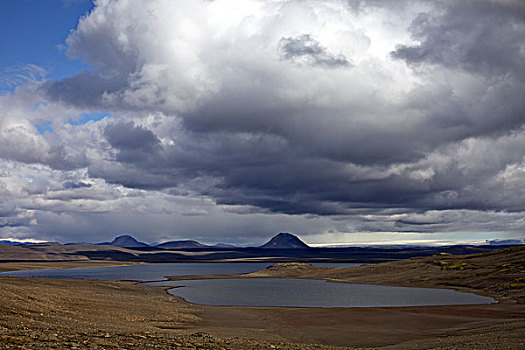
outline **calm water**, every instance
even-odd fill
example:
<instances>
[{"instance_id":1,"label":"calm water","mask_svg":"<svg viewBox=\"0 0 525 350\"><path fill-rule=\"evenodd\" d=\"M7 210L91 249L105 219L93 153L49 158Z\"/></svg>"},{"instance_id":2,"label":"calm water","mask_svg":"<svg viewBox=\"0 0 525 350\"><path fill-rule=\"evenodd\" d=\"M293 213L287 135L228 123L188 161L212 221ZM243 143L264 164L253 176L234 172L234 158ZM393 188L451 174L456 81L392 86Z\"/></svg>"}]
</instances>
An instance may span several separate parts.
<instances>
[{"instance_id":1,"label":"calm water","mask_svg":"<svg viewBox=\"0 0 525 350\"><path fill-rule=\"evenodd\" d=\"M2 273L2 275L32 277L57 278L103 279L108 280L156 281L166 279L166 276L199 275L248 273L257 271L265 268L271 264L268 263L161 263L157 264L151 264L124 266L85 268L61 269L35 270L14 271Z\"/></svg>"},{"instance_id":2,"label":"calm water","mask_svg":"<svg viewBox=\"0 0 525 350\"><path fill-rule=\"evenodd\" d=\"M259 306L329 307L404 306L469 304L486 304L495 302L494 299L450 290L438 289L412 288L340 283L330 283L318 280L286 279L208 279L185 281L163 281L169 276L227 274L249 273L263 269L270 265L269 263L162 263L156 264L108 267L18 271L1 273L0 275L54 278L71 278L144 281L161 281L147 284L179 287L170 289L170 293L183 298L192 303L216 305ZM356 266L361 264L343 263L315 263L320 266Z\"/></svg>"},{"instance_id":3,"label":"calm water","mask_svg":"<svg viewBox=\"0 0 525 350\"><path fill-rule=\"evenodd\" d=\"M338 283L333 283L317 280L263 278L265 279L208 279L184 281L168 281L148 283L150 285L179 287L168 290L170 294L181 297L190 302L199 304L239 306L278 306L301 307L376 307L399 306L451 305L468 304L487 304L497 302L492 298L442 289L396 287L375 285Z\"/></svg>"},{"instance_id":4,"label":"calm water","mask_svg":"<svg viewBox=\"0 0 525 350\"><path fill-rule=\"evenodd\" d=\"M254 272L266 268L271 263L160 263L156 264L107 267L85 268L61 269L33 270L16 271L0 273L0 275L31 277L56 278L70 278L93 279L146 281L153 281L164 280L168 276L195 275L224 274L237 274ZM350 263L317 263L314 265L325 266L346 266L348 267L361 265Z\"/></svg>"}]
</instances>

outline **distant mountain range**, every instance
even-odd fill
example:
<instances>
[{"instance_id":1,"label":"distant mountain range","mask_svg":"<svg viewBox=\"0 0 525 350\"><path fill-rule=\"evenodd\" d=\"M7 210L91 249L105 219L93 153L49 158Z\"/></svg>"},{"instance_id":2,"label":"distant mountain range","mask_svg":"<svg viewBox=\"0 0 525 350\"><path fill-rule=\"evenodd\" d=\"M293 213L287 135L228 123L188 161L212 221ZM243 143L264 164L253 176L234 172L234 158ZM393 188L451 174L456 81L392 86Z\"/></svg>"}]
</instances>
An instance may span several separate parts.
<instances>
[{"instance_id":1,"label":"distant mountain range","mask_svg":"<svg viewBox=\"0 0 525 350\"><path fill-rule=\"evenodd\" d=\"M486 240L486 244L491 245L521 245L525 244L525 240L523 239L509 239L505 240Z\"/></svg>"},{"instance_id":2,"label":"distant mountain range","mask_svg":"<svg viewBox=\"0 0 525 350\"><path fill-rule=\"evenodd\" d=\"M21 245L25 243L15 241L5 240L0 240L0 244L9 245L14 245L12 246Z\"/></svg>"},{"instance_id":3,"label":"distant mountain range","mask_svg":"<svg viewBox=\"0 0 525 350\"><path fill-rule=\"evenodd\" d=\"M0 261L56 261L79 260L103 260L145 262L151 263L158 262L189 262L232 261L326 261L363 262L370 263L403 259L419 256L430 256L435 254L446 253L457 255L462 255L488 252L506 247L500 243L514 243L514 241L496 242L500 244L488 244L481 246L466 245L444 246L406 247L309 247L297 237L288 233L280 233L261 246L255 247L238 247L220 244L215 246L207 245L191 240L165 242L156 246L143 243L128 235L116 237L113 241L102 244L61 244L57 242L50 242L16 245L0 244Z\"/></svg>"},{"instance_id":4,"label":"distant mountain range","mask_svg":"<svg viewBox=\"0 0 525 350\"><path fill-rule=\"evenodd\" d=\"M42 241L29 241L25 240L23 241L5 240L0 240L0 244L6 245L17 246L30 245L28 244L42 243Z\"/></svg>"},{"instance_id":5,"label":"distant mountain range","mask_svg":"<svg viewBox=\"0 0 525 350\"><path fill-rule=\"evenodd\" d=\"M234 245L221 243L211 246L192 240L181 240L164 242L156 245L149 245L143 242L138 241L133 236L128 235L117 236L112 242L106 242L98 243L98 245L108 245L127 248L143 248L150 247L175 250L216 248L221 249L232 249L239 248ZM279 233L268 241L268 242L259 247L265 249L309 249L310 247L296 236L289 233Z\"/></svg>"},{"instance_id":6,"label":"distant mountain range","mask_svg":"<svg viewBox=\"0 0 525 350\"><path fill-rule=\"evenodd\" d=\"M149 245L136 239L130 235L117 236L112 242L107 242L97 243L97 245L108 245L126 248L156 248L174 250L180 250L219 249L237 249L241 248L231 244L220 243L213 245L207 245L194 240L178 240ZM312 248L296 236L290 233L279 233L273 237L267 242L260 246L251 248L272 249L310 249ZM525 240L513 239L507 240L487 240L486 245L494 246L503 245L517 245L524 244ZM0 244L18 245L22 243L7 241L0 241ZM386 246L380 246L379 248L389 248ZM401 246L391 248L402 248ZM408 246L404 248L410 248Z\"/></svg>"},{"instance_id":7,"label":"distant mountain range","mask_svg":"<svg viewBox=\"0 0 525 350\"><path fill-rule=\"evenodd\" d=\"M241 247L226 244L206 245L193 240L183 240L164 242L157 245L149 245L136 239L129 235L117 236L113 241L96 244L63 244L52 242L12 245L13 241L7 240L6 244L0 244L0 261L41 261L94 260L128 261L143 262L183 262L193 261L197 262L216 261L252 261L256 260L273 261L330 261L363 262L369 263L404 259L419 256L430 256L435 254L446 253L457 255L462 255L487 252L522 243L520 240L489 241L484 245L423 246L419 247L415 246L341 247L310 247L293 234L287 233L279 233L261 246Z\"/></svg>"},{"instance_id":8,"label":"distant mountain range","mask_svg":"<svg viewBox=\"0 0 525 350\"><path fill-rule=\"evenodd\" d=\"M124 235L118 236L111 241L96 243L83 242L65 243L62 245L84 245L111 246L125 248L148 250L156 249L167 250L216 250L224 252L228 250L236 251L246 249L270 249L295 250L320 249L321 247L312 248L294 234L281 232L277 234L264 244L259 246L240 247L231 244L219 243L213 245L209 245L193 240L178 240L163 242L159 244L149 244L139 241L130 235ZM326 246L322 248L341 250L342 248L375 249L392 249L396 250L403 249L409 250L410 248L423 249L437 249L439 247L411 245L379 245L375 246L369 245L363 246ZM456 249L459 247L491 246L493 247L504 246L525 245L525 239L496 239L492 240L487 240L482 244L451 245L448 249ZM33 245L38 242L26 241L17 241L10 239L0 239L0 245L21 246L26 246ZM40 242L45 244L49 244L53 242Z\"/></svg>"}]
</instances>

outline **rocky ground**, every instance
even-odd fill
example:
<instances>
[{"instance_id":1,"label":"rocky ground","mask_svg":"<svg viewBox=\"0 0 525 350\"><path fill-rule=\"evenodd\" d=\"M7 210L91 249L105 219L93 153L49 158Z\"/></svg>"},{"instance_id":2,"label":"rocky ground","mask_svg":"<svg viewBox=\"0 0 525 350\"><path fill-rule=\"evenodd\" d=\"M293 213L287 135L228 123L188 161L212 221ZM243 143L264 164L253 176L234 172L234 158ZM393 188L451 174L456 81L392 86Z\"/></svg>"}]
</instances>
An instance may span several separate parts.
<instances>
[{"instance_id":1,"label":"rocky ground","mask_svg":"<svg viewBox=\"0 0 525 350\"><path fill-rule=\"evenodd\" d=\"M233 337L216 337L202 331L198 331L202 310L166 293L164 288L141 285L132 282L0 277L0 348L5 349L176 349L315 349L319 348L334 349L334 347L287 343L277 340L268 340Z\"/></svg>"},{"instance_id":2,"label":"rocky ground","mask_svg":"<svg viewBox=\"0 0 525 350\"><path fill-rule=\"evenodd\" d=\"M188 349L218 349L239 349L287 349L291 350L310 349L339 349L341 348L306 344L295 344L279 342L266 342L259 340L241 339L237 337L233 338L218 338L206 333L195 333L188 335L173 335L154 333L118 333L102 331L84 332L66 332L51 329L47 330L0 331L0 346L4 349Z\"/></svg>"},{"instance_id":3,"label":"rocky ground","mask_svg":"<svg viewBox=\"0 0 525 350\"><path fill-rule=\"evenodd\" d=\"M258 278L273 277L315 278L343 282L387 284L409 286L450 288L491 296L499 300L499 304L483 305L389 308L346 308L329 309L309 308L229 307L194 305L167 294L165 288L120 281L102 281L0 277L0 348L13 349L276 349L329 349L354 348L417 349L525 349L523 337L525 326L524 280L525 272L525 249L518 247L492 253L470 256L443 255L353 268L322 268L299 264L278 264L249 276ZM21 266L0 264L0 269L31 268L31 262ZM83 263L64 262L66 268Z\"/></svg>"}]
</instances>

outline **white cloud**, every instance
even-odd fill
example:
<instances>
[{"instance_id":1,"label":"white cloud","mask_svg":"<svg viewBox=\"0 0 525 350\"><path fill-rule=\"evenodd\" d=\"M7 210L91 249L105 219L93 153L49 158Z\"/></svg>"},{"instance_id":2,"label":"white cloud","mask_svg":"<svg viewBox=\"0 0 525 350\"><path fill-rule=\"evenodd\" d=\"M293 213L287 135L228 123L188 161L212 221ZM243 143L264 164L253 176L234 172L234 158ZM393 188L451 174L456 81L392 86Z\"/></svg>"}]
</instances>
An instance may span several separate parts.
<instances>
[{"instance_id":1,"label":"white cloud","mask_svg":"<svg viewBox=\"0 0 525 350\"><path fill-rule=\"evenodd\" d=\"M0 207L0 218L6 222L0 233L66 238L82 233L103 238L115 232L134 232L146 241L188 235L203 238L215 235L233 240L241 231L246 233L239 240L248 243L250 235L261 237L269 231L291 231L328 240L347 242L354 233L419 231L418 239L432 240L431 233L449 240L448 231L466 239L473 230L496 235L523 235L524 161L525 156L523 54L519 49L525 35L521 3L455 2L370 1L154 0L99 0L91 13L83 18L67 40L68 54L94 68L58 81L30 82L0 98L0 159L6 170L0 179L0 191L7 199ZM68 123L84 112L111 112L111 117L78 125ZM52 127L52 132L38 133L37 124ZM145 223L148 233L141 233L137 217ZM493 41L487 42L478 34L486 32Z\"/></svg>"}]
</instances>

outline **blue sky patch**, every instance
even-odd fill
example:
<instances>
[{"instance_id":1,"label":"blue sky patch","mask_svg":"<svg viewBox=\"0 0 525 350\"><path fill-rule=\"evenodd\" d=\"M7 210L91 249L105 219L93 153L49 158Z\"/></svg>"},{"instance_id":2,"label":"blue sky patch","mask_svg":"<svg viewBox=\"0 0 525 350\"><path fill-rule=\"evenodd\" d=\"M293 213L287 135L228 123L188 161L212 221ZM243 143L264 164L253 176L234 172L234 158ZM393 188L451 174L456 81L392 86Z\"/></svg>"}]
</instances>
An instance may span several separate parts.
<instances>
[{"instance_id":1,"label":"blue sky patch","mask_svg":"<svg viewBox=\"0 0 525 350\"><path fill-rule=\"evenodd\" d=\"M49 104L45 101L41 102L38 102L33 105L32 109L35 110L39 109L40 107L44 107L48 105Z\"/></svg>"},{"instance_id":2,"label":"blue sky patch","mask_svg":"<svg viewBox=\"0 0 525 350\"><path fill-rule=\"evenodd\" d=\"M52 122L50 121L41 121L43 122L35 123L34 125L40 134L44 134L46 132L53 133Z\"/></svg>"},{"instance_id":3,"label":"blue sky patch","mask_svg":"<svg viewBox=\"0 0 525 350\"><path fill-rule=\"evenodd\" d=\"M0 0L0 32L2 36L0 43L0 72L0 89L5 92L13 90L23 82L33 77L37 66L41 68L45 74L39 74L33 78L44 78L59 79L74 75L79 71L91 68L81 61L69 59L65 54L66 40L72 29L76 28L80 17L90 12L94 5L92 1L88 0L65 1L61 0ZM34 69L27 73L28 68Z\"/></svg>"},{"instance_id":4,"label":"blue sky patch","mask_svg":"<svg viewBox=\"0 0 525 350\"><path fill-rule=\"evenodd\" d=\"M69 124L74 125L74 126L83 125L91 121L99 121L107 117L111 117L111 114L106 112L94 112L92 113L82 113L78 118L74 119L69 119Z\"/></svg>"}]
</instances>

